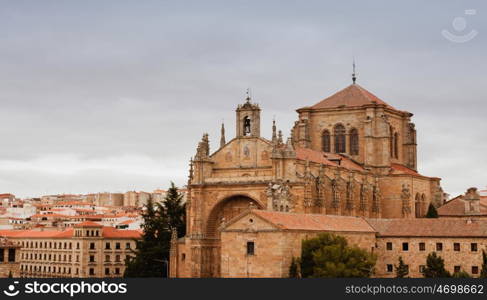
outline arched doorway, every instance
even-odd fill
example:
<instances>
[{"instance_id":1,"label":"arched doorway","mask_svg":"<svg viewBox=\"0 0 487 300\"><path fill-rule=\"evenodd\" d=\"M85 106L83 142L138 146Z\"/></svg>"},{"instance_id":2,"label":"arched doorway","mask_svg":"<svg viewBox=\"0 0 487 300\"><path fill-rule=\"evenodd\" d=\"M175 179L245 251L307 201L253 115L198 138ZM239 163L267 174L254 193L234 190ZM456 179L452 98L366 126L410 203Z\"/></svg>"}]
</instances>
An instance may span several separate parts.
<instances>
[{"instance_id":1,"label":"arched doorway","mask_svg":"<svg viewBox=\"0 0 487 300\"><path fill-rule=\"evenodd\" d=\"M223 221L227 222L246 210L248 210L251 204L258 209L262 209L262 206L258 202L251 198L247 196L243 195L236 195L227 198L221 201L216 205L213 208L208 218L206 236L210 238L218 238L219 236L218 228Z\"/></svg>"}]
</instances>

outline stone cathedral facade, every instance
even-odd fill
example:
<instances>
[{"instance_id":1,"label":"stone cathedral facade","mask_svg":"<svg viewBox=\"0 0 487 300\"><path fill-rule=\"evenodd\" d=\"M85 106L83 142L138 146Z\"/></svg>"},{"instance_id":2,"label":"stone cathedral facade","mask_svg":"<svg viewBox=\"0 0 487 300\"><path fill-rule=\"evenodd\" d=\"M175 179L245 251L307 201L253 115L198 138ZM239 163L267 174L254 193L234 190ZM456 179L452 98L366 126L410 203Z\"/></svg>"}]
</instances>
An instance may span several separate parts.
<instances>
[{"instance_id":1,"label":"stone cathedral facade","mask_svg":"<svg viewBox=\"0 0 487 300\"><path fill-rule=\"evenodd\" d=\"M236 136L227 142L223 125L218 150L210 151L208 134L204 134L190 163L187 200L187 236L173 241L171 251L171 277L222 277L222 229L250 209L277 212L284 214L303 214L343 216L355 216L374 219L391 218L413 219L424 217L430 203L438 207L443 201L443 192L440 185L440 178L421 175L417 169L417 150L415 125L411 122L412 113L394 108L354 82L350 86L315 104L297 109L298 116L288 138L284 138L282 132L272 123L272 135L269 139L261 136L260 108L249 96L236 109Z\"/></svg>"}]
</instances>

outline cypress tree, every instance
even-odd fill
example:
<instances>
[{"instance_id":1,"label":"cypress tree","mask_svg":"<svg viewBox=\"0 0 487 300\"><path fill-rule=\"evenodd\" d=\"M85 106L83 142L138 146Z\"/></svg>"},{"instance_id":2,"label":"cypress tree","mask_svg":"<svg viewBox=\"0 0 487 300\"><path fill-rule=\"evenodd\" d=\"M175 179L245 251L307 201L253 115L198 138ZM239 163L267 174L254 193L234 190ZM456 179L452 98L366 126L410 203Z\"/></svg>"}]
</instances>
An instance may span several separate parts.
<instances>
[{"instance_id":1,"label":"cypress tree","mask_svg":"<svg viewBox=\"0 0 487 300\"><path fill-rule=\"evenodd\" d=\"M426 263L426 266L423 272L424 277L427 278L446 278L451 277L450 273L445 269L444 264L444 260L440 257L442 256L437 256L436 252L433 252L428 255Z\"/></svg>"},{"instance_id":2,"label":"cypress tree","mask_svg":"<svg viewBox=\"0 0 487 300\"><path fill-rule=\"evenodd\" d=\"M435 207L430 203L428 209L426 216L426 218L438 218L438 213Z\"/></svg>"},{"instance_id":3,"label":"cypress tree","mask_svg":"<svg viewBox=\"0 0 487 300\"><path fill-rule=\"evenodd\" d=\"M483 260L482 265L481 272L479 277L482 278L487 278L487 254L484 249L483 251L482 249L482 256Z\"/></svg>"},{"instance_id":4,"label":"cypress tree","mask_svg":"<svg viewBox=\"0 0 487 300\"><path fill-rule=\"evenodd\" d=\"M177 187L171 181L171 185L167 192L163 205L168 217L169 228L171 229L176 228L178 237L181 237L185 235L186 227L186 214L185 203L183 203L183 194L179 192Z\"/></svg>"},{"instance_id":5,"label":"cypress tree","mask_svg":"<svg viewBox=\"0 0 487 300\"><path fill-rule=\"evenodd\" d=\"M143 232L141 240L137 241L137 248L133 251L135 257L127 259L124 277L168 277L167 271L169 268L169 257L172 229L176 229L179 237L184 236L186 224L185 213L185 205L182 200L183 196L172 182L163 202L154 204L151 198L145 206L142 214L143 222L142 228Z\"/></svg>"},{"instance_id":6,"label":"cypress tree","mask_svg":"<svg viewBox=\"0 0 487 300\"><path fill-rule=\"evenodd\" d=\"M403 278L407 277L409 273L409 269L407 265L404 262L401 256L399 258L399 262L398 266L395 266L396 270L396 278Z\"/></svg>"}]
</instances>

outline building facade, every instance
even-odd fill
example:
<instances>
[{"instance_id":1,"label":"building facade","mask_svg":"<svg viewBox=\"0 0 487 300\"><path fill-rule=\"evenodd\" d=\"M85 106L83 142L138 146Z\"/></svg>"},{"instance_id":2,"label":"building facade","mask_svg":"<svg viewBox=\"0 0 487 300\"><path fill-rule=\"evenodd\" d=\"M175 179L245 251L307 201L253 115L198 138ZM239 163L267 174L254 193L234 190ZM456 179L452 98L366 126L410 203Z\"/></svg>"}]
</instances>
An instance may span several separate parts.
<instances>
[{"instance_id":1,"label":"building facade","mask_svg":"<svg viewBox=\"0 0 487 300\"><path fill-rule=\"evenodd\" d=\"M272 136L269 140L261 136L260 108L249 96L236 110L236 137L227 142L222 124L219 149L211 153L208 134L204 134L190 163L187 200L187 236L173 245L171 263L171 277L219 277L223 275L222 249L226 246L221 236L220 227L247 210L250 203L255 209L290 213L328 215L373 218L392 218L413 219L423 217L430 203L436 206L443 204L443 194L439 178L421 175L417 170L416 141L416 129L411 120L412 114L395 108L383 101L355 83L316 104L298 109L298 117L288 138L284 140L282 132L277 130L276 123L272 123ZM184 258L185 267L178 264Z\"/></svg>"},{"instance_id":2,"label":"building facade","mask_svg":"<svg viewBox=\"0 0 487 300\"><path fill-rule=\"evenodd\" d=\"M6 238L12 243L20 247L18 252L19 272L19 277L52 278L81 278L122 277L125 269L125 260L134 254L136 246L136 240L140 238L141 234L140 230L120 230L110 227L105 227L97 223L87 221L65 230L6 230L0 231L0 235Z\"/></svg>"}]
</instances>

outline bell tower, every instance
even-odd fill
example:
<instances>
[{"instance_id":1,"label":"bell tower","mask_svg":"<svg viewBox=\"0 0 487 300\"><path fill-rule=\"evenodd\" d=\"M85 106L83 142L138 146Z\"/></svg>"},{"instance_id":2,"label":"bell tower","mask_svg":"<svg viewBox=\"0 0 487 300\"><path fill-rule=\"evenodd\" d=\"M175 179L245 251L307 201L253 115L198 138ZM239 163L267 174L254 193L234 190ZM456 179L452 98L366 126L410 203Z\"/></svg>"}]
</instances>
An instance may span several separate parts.
<instances>
[{"instance_id":1,"label":"bell tower","mask_svg":"<svg viewBox=\"0 0 487 300\"><path fill-rule=\"evenodd\" d=\"M247 90L247 96L244 104L238 105L236 112L236 134L237 138L244 137L260 137L260 109L258 105L251 102L251 98Z\"/></svg>"}]
</instances>

